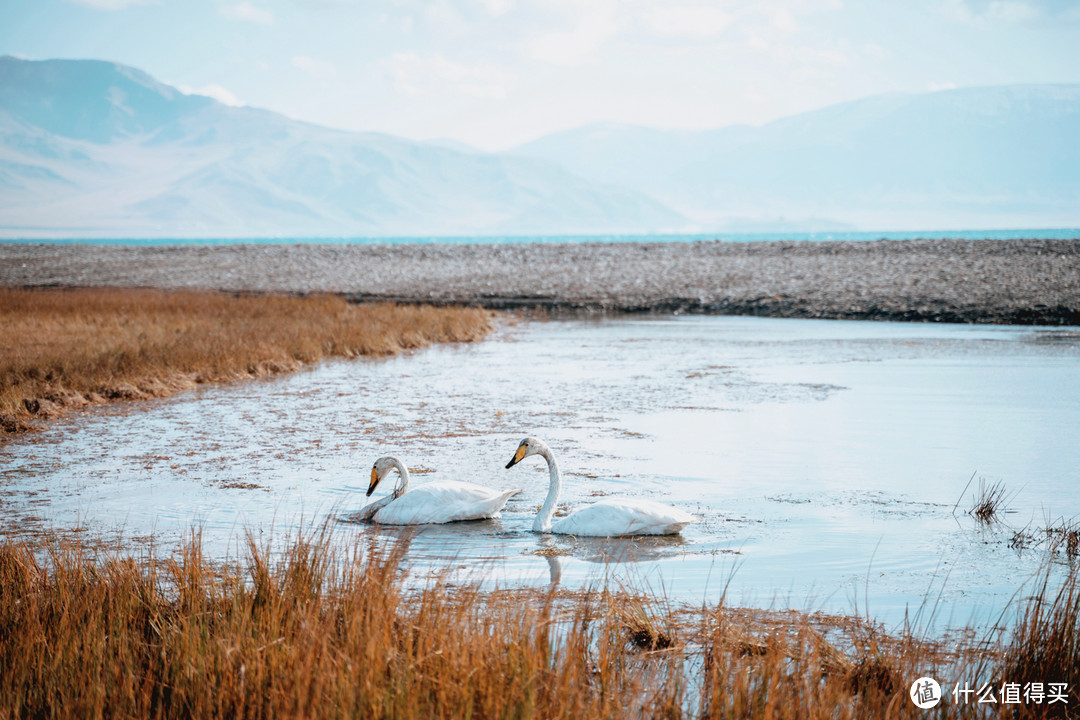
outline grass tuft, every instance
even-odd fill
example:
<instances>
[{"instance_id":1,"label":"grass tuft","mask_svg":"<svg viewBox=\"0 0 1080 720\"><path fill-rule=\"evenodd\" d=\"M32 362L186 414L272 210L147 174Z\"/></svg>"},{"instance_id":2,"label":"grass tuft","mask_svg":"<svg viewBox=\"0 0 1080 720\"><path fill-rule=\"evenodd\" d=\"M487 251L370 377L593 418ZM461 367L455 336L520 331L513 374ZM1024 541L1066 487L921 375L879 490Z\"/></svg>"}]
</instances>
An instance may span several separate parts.
<instances>
[{"instance_id":1,"label":"grass tuft","mask_svg":"<svg viewBox=\"0 0 1080 720\"><path fill-rule=\"evenodd\" d=\"M1055 552L1062 548L1069 558L1075 558L1080 552L1080 524L1062 519L1059 525L1047 527L1045 531L1050 543L1051 552Z\"/></svg>"},{"instance_id":2,"label":"grass tuft","mask_svg":"<svg viewBox=\"0 0 1080 720\"><path fill-rule=\"evenodd\" d=\"M1075 566L1060 588L1054 591L1049 582L1050 570L1048 565L1039 592L1027 602L1020 619L1013 631L1011 641L1005 650L1000 681L1018 683L1022 686L1035 682L1042 691L1050 692L1051 684L1064 685L1067 702L1044 703L1045 717L1075 717L1075 709L1080 700L1080 573Z\"/></svg>"},{"instance_id":3,"label":"grass tuft","mask_svg":"<svg viewBox=\"0 0 1080 720\"><path fill-rule=\"evenodd\" d=\"M984 479L980 478L979 491L973 499L973 504L967 513L984 523L990 523L997 519L999 514L1005 511L1007 501L1004 483L1000 481L987 485Z\"/></svg>"}]
</instances>

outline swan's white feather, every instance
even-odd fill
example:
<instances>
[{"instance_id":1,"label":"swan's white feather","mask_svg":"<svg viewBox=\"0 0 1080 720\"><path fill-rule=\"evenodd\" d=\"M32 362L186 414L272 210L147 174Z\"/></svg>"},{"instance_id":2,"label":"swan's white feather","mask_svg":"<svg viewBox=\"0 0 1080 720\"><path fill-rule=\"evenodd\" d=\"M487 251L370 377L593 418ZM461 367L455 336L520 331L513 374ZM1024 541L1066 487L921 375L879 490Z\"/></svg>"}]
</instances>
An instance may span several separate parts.
<instances>
[{"instance_id":1,"label":"swan's white feather","mask_svg":"<svg viewBox=\"0 0 1080 720\"><path fill-rule=\"evenodd\" d=\"M375 514L377 512L391 502L395 498L391 495L389 495L368 504L354 514L351 519L354 521L370 522Z\"/></svg>"},{"instance_id":2,"label":"swan's white feather","mask_svg":"<svg viewBox=\"0 0 1080 720\"><path fill-rule=\"evenodd\" d=\"M678 533L687 525L695 521L693 516L680 509L645 499L615 498L606 498L580 509L553 524L551 533L581 536L610 537L637 535L666 535Z\"/></svg>"},{"instance_id":3,"label":"swan's white feather","mask_svg":"<svg viewBox=\"0 0 1080 720\"><path fill-rule=\"evenodd\" d=\"M372 519L376 523L399 525L434 524L497 517L509 498L521 490L514 490L501 492L473 484L446 480L427 483L408 490L398 498L375 512Z\"/></svg>"}]
</instances>

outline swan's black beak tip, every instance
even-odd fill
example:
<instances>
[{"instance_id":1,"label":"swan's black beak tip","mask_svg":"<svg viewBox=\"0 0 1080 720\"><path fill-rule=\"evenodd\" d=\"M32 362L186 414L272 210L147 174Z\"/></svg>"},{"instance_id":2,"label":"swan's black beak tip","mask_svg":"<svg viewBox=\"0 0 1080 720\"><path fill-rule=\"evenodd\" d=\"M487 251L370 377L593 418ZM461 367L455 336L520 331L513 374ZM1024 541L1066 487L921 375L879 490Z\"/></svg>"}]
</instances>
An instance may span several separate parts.
<instances>
[{"instance_id":1,"label":"swan's black beak tip","mask_svg":"<svg viewBox=\"0 0 1080 720\"><path fill-rule=\"evenodd\" d=\"M369 487L369 488L366 493L366 497L370 497L374 491L375 487Z\"/></svg>"},{"instance_id":2,"label":"swan's black beak tip","mask_svg":"<svg viewBox=\"0 0 1080 720\"><path fill-rule=\"evenodd\" d=\"M514 466L517 462L516 458L513 458L506 464L505 468L508 469Z\"/></svg>"}]
</instances>

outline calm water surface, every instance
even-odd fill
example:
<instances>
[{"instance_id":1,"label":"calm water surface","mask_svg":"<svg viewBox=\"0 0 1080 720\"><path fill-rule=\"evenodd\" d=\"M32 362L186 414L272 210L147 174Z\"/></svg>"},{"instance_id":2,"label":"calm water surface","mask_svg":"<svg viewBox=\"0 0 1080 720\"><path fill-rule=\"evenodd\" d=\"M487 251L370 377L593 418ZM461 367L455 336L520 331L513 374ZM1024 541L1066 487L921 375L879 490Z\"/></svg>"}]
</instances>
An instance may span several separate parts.
<instances>
[{"instance_id":1,"label":"calm water surface","mask_svg":"<svg viewBox=\"0 0 1080 720\"><path fill-rule=\"evenodd\" d=\"M607 577L694 604L717 601L726 588L729 603L868 614L891 627L933 598L936 628L992 621L1047 559L1044 550L1009 547L1014 531L1080 518L1080 333L1073 329L962 326L716 317L656 317L504 323L492 339L479 344L439 347L390 359L331 362L290 376L200 389L163 401L102 408L67 418L41 433L0 443L0 499L7 522L148 536L168 547L199 523L207 549L218 555L236 554L236 538L246 530L276 540L328 517L342 518L363 505L371 464L379 455L395 454L420 471L413 483L443 477L524 490L497 520L424 528L410 538L409 559L420 577L450 566L491 583L579 586ZM608 494L655 498L684 508L702 519L674 539L592 540L536 535L529 528L547 489L547 469L538 457L504 470L521 436L539 435L553 447L564 473L562 503L571 509ZM979 480L1004 483L1011 499L1002 523L983 526L965 513ZM343 540L365 528L335 522ZM379 537L395 543L400 531L380 528ZM1053 573L1064 575L1067 559L1060 557Z\"/></svg>"},{"instance_id":2,"label":"calm water surface","mask_svg":"<svg viewBox=\"0 0 1080 720\"><path fill-rule=\"evenodd\" d=\"M627 242L691 242L699 240L720 240L732 242L793 241L858 241L928 239L1006 240L1011 239L1072 239L1080 237L1080 228L1044 228L1012 229L969 229L905 231L886 230L876 231L764 232L723 232L662 234L529 235L350 237L187 238L4 238L0 242L21 243L134 245L199 245L324 243L337 244L476 244Z\"/></svg>"}]
</instances>

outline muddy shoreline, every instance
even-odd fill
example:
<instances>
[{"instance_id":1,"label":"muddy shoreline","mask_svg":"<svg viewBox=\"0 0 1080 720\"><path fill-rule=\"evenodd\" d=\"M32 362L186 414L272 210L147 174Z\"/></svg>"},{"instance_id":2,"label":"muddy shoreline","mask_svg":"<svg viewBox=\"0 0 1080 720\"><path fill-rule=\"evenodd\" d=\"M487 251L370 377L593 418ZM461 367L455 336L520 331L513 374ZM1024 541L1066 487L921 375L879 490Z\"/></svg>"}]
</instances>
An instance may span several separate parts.
<instances>
[{"instance_id":1,"label":"muddy shoreline","mask_svg":"<svg viewBox=\"0 0 1080 720\"><path fill-rule=\"evenodd\" d=\"M166 246L26 244L0 243L0 285L18 287L131 287L215 289L233 292L336 293L356 301L391 300L404 303L465 304L505 310L538 309L553 311L697 313L788 317L970 323L1080 325L1080 240L1030 240L921 240L854 242L709 242L542 244L411 244L389 245L305 244L174 245Z\"/></svg>"}]
</instances>

